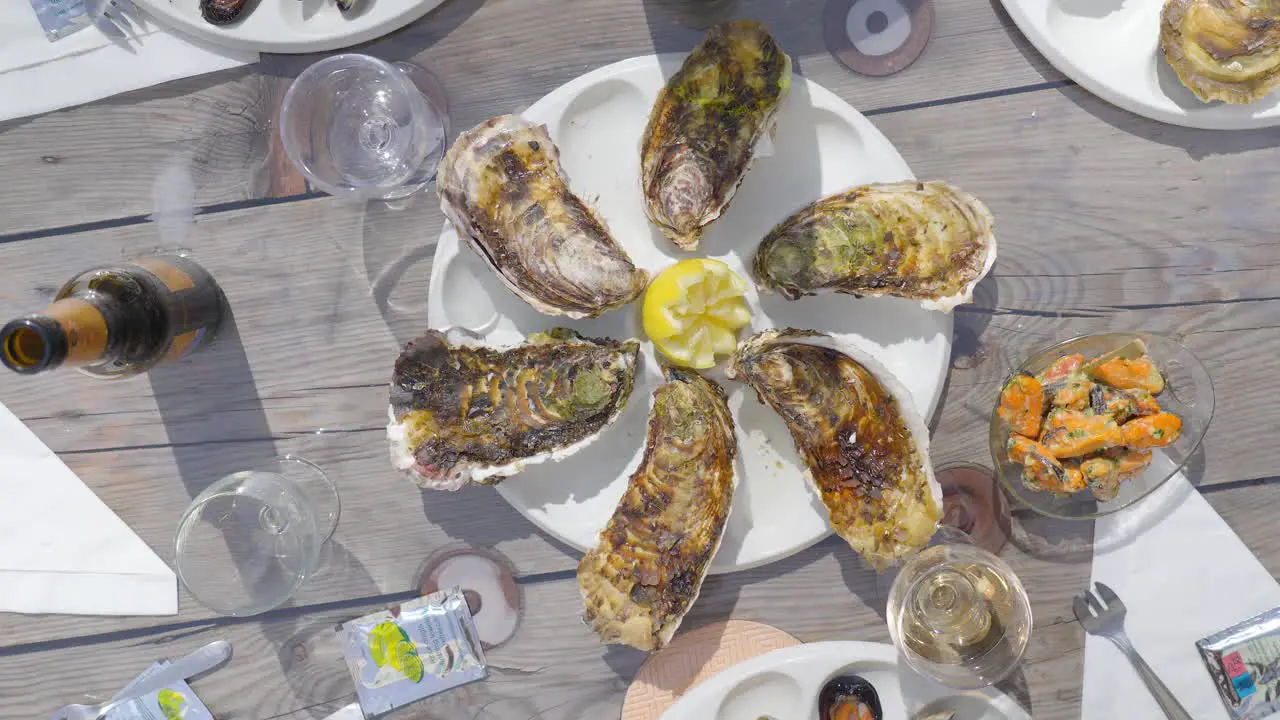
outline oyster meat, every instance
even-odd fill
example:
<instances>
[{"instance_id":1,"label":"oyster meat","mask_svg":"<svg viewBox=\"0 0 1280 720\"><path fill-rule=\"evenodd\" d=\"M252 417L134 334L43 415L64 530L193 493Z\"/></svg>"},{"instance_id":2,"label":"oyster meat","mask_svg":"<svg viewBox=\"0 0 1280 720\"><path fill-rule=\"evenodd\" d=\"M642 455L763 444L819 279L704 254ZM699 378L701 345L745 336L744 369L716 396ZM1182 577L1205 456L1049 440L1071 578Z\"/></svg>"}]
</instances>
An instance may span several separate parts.
<instances>
[{"instance_id":1,"label":"oyster meat","mask_svg":"<svg viewBox=\"0 0 1280 720\"><path fill-rule=\"evenodd\" d=\"M641 295L648 281L648 273L635 265L594 210L569 190L558 152L545 127L513 115L503 115L484 122L459 137L445 155L437 172L437 185L443 211L460 234L516 295L544 314L575 318L593 317L629 303Z\"/></svg>"},{"instance_id":2,"label":"oyster meat","mask_svg":"<svg viewBox=\"0 0 1280 720\"><path fill-rule=\"evenodd\" d=\"M827 197L798 211L771 230L755 252L752 271L760 287L780 292L789 299L825 292L838 292L861 296L892 296L917 299L925 308L948 311L972 300L973 289L992 267L997 256L992 217L984 203L945 182L902 182L862 186Z\"/></svg>"},{"instance_id":3,"label":"oyster meat","mask_svg":"<svg viewBox=\"0 0 1280 720\"><path fill-rule=\"evenodd\" d=\"M1160 41L1165 58L1183 84L1204 102L1219 100L1234 104L1247 104L1261 99L1280 83L1280 0L1166 0L1161 17Z\"/></svg>"},{"instance_id":4,"label":"oyster meat","mask_svg":"<svg viewBox=\"0 0 1280 720\"><path fill-rule=\"evenodd\" d=\"M791 84L791 61L760 22L738 20L713 27L659 94L641 141L641 179L647 215L676 245L685 250L696 249L704 227L722 215L747 171L759 140L772 130L777 111Z\"/></svg>"},{"instance_id":5,"label":"oyster meat","mask_svg":"<svg viewBox=\"0 0 1280 720\"><path fill-rule=\"evenodd\" d=\"M928 456L928 431L905 388L882 366L866 354L830 336L812 331L788 329L761 332L740 344L727 369L727 376L750 384L761 400L782 417L827 511L833 528L871 565L879 570L927 543L941 517L942 496Z\"/></svg>"},{"instance_id":6,"label":"oyster meat","mask_svg":"<svg viewBox=\"0 0 1280 720\"><path fill-rule=\"evenodd\" d=\"M735 487L734 459L737 449L733 423L724 393L717 384L689 370L665 368L667 382L655 391L643 458L595 547L582 558L577 574L584 601L583 618L606 643L623 643L646 651L665 647L692 605L720 543L732 503Z\"/></svg>"},{"instance_id":7,"label":"oyster meat","mask_svg":"<svg viewBox=\"0 0 1280 720\"><path fill-rule=\"evenodd\" d=\"M527 464L564 459L587 445L618 416L630 397L637 367L639 342L584 338L570 330L558 328L530 336L527 343L505 350L451 344L443 333L433 330L408 344L396 362L390 390L390 423L388 429L393 463L423 487L456 491L469 482L492 484L520 471Z\"/></svg>"}]
</instances>

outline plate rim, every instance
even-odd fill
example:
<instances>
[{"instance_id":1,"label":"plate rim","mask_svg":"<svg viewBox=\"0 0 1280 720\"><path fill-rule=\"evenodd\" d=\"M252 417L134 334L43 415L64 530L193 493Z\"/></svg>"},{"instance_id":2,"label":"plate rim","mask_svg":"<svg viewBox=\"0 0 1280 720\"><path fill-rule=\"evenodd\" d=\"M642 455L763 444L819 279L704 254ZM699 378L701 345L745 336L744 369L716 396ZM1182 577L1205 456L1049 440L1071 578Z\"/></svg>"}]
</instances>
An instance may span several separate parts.
<instances>
[{"instance_id":1,"label":"plate rim","mask_svg":"<svg viewBox=\"0 0 1280 720\"><path fill-rule=\"evenodd\" d=\"M540 105L568 107L579 93L598 83L621 74L681 59L689 53L677 52L642 55L618 60L582 74L553 89L516 114L523 116ZM447 219L443 222L439 238L451 233L456 237L451 247L438 241L433 257L431 276L428 288L428 321L434 326L430 316L439 311L443 302L444 283L440 281L446 268L464 252L462 247L465 243ZM794 78L802 80L811 94L817 92L827 96L829 103L826 108L837 112L851 125L858 127L864 123L878 134L900 162L906 174L905 180L914 180L915 176L897 148L872 121L837 94L809 78L794 73ZM727 574L752 570L790 557L825 540L835 533L824 517L823 531L794 545L781 546L747 562L734 562L730 567L716 567L714 558L707 575ZM512 500L505 480L494 487L503 500L539 530L582 554L588 550L549 524L534 516L532 509ZM924 418L927 426L940 405L949 369L949 362L939 363L934 393ZM943 352L948 358L954 342L954 312L929 311L946 317L942 322ZM813 493L812 485L802 473L807 492ZM645 397L646 406L651 398Z\"/></svg>"},{"instance_id":2,"label":"plate rim","mask_svg":"<svg viewBox=\"0 0 1280 720\"><path fill-rule=\"evenodd\" d=\"M442 4L446 0L404 0L406 4L399 9L389 9L387 17L377 17L349 31L294 39L281 39L267 30L257 31L251 14L238 23L230 26L216 26L203 20L197 10L193 17L173 0L133 0L147 16L166 28L192 38L204 41L223 48L285 54L300 54L331 51L348 47L372 40L404 27ZM195 4L199 0L179 0ZM245 28L252 28L248 35ZM377 12L376 5L372 12Z\"/></svg>"},{"instance_id":3,"label":"plate rim","mask_svg":"<svg viewBox=\"0 0 1280 720\"><path fill-rule=\"evenodd\" d=\"M1090 93L1116 107L1157 122L1197 129L1220 130L1247 130L1262 129L1280 125L1280 107L1271 115L1255 116L1249 112L1250 105L1226 106L1237 108L1224 115L1220 113L1208 115L1194 112L1174 112L1151 104L1110 87L1072 61L1069 56L1054 39L1043 23L1031 14L1032 9L1047 9L1050 0L1001 0L1002 5L1022 34L1053 67ZM1206 104L1206 109L1219 107Z\"/></svg>"}]
</instances>

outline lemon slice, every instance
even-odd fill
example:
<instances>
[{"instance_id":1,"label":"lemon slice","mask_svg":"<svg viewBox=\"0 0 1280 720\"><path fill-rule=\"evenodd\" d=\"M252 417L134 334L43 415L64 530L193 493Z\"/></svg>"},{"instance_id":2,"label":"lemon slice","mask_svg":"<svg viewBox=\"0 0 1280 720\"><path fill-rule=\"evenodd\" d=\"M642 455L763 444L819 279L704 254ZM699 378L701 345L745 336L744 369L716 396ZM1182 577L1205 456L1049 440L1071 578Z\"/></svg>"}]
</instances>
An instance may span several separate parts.
<instances>
[{"instance_id":1,"label":"lemon slice","mask_svg":"<svg viewBox=\"0 0 1280 720\"><path fill-rule=\"evenodd\" d=\"M737 344L737 331L749 323L751 315L744 297L747 287L745 282L722 261L698 258L682 261L662 271L647 287L642 309L644 330L659 351L675 365L700 369L715 367L716 356L732 354Z\"/></svg>"}]
</instances>

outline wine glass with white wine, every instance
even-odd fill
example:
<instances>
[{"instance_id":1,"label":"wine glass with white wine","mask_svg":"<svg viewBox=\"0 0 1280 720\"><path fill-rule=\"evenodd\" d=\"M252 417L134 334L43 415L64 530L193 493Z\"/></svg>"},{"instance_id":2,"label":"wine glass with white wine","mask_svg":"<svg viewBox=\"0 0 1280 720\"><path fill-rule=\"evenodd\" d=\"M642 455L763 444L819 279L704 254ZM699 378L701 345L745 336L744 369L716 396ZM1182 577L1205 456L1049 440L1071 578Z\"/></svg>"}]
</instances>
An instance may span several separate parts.
<instances>
[{"instance_id":1,"label":"wine glass with white wine","mask_svg":"<svg viewBox=\"0 0 1280 720\"><path fill-rule=\"evenodd\" d=\"M891 639L909 666L917 672L952 688L973 689L995 684L1010 674L1020 661L1030 638L1032 616L1026 592L1010 567L998 557L974 545L963 532L941 526L930 545L906 561L894 581L888 597L887 617Z\"/></svg>"}]
</instances>

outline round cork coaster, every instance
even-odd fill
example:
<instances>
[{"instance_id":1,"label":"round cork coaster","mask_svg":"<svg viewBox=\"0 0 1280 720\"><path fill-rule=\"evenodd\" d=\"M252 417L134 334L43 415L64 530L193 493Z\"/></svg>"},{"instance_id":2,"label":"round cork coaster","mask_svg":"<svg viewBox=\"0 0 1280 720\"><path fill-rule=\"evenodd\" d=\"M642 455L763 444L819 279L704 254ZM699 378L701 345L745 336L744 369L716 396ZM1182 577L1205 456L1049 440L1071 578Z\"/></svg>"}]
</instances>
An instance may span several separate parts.
<instances>
[{"instance_id":1,"label":"round cork coaster","mask_svg":"<svg viewBox=\"0 0 1280 720\"><path fill-rule=\"evenodd\" d=\"M801 645L800 641L779 629L763 624L741 620L730 620L705 626L677 636L666 648L651 655L640 669L626 694L620 720L657 720L680 697L694 686L733 665L777 649Z\"/></svg>"}]
</instances>

